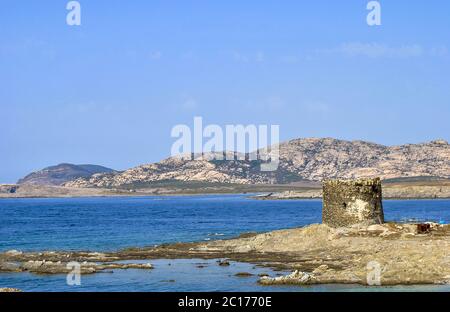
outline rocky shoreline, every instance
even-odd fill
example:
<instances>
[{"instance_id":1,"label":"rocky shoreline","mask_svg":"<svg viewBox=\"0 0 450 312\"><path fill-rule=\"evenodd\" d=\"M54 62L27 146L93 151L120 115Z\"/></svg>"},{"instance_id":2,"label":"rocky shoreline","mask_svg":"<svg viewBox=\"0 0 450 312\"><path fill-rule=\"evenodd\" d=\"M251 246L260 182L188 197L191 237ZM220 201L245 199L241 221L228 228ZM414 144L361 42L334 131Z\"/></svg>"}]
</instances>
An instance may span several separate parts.
<instances>
[{"instance_id":1,"label":"rocky shoreline","mask_svg":"<svg viewBox=\"0 0 450 312\"><path fill-rule=\"evenodd\" d=\"M137 264L117 263L128 260L177 259L225 259L242 262L246 262L281 270L289 270L294 273L280 277L262 276L259 281L262 285L289 284L305 285L314 284L355 284L368 285L368 263L379 263L381 270L381 285L444 284L450 283L450 226L431 223L423 228L415 224L386 223L382 225L360 226L334 229L325 225L312 225L302 228L283 230L260 234L246 234L234 239L205 242L170 244L146 248L135 248L106 253L90 252L29 252L11 251L0 254L0 272L29 272L37 274L64 274L69 272L67 264L74 261L80 263L82 274L92 274L106 270L135 268L140 269L153 269L151 263Z\"/></svg>"},{"instance_id":2,"label":"rocky shoreline","mask_svg":"<svg viewBox=\"0 0 450 312\"><path fill-rule=\"evenodd\" d=\"M0 288L0 293L14 293L21 292L21 290L20 289L12 288Z\"/></svg>"},{"instance_id":3,"label":"rocky shoreline","mask_svg":"<svg viewBox=\"0 0 450 312\"><path fill-rule=\"evenodd\" d=\"M0 199L5 198L71 198L94 197L123 197L128 196L132 197L147 196L180 196L226 194L237 194L277 192L292 190L302 191L305 187L301 186L279 185L247 185L225 184L178 184L156 185L136 189L136 188L111 189L105 188L77 188L62 186L22 185L8 184L0 184Z\"/></svg>"},{"instance_id":4,"label":"rocky shoreline","mask_svg":"<svg viewBox=\"0 0 450 312\"><path fill-rule=\"evenodd\" d=\"M217 194L223 194L262 193L256 196L251 196L252 199L265 200L287 200L310 199L322 199L322 190L319 183L313 187L303 186L277 185L253 185L247 186L227 184L228 185L206 185L194 187L187 185L182 188L178 187L164 187L146 188L137 190L90 188L74 188L55 186L15 185L0 185L0 198L64 198L97 197L138 196L169 196ZM412 182L394 183L387 183L383 184L383 197L386 199L450 199L450 181L441 181L432 181L416 183Z\"/></svg>"},{"instance_id":5,"label":"rocky shoreline","mask_svg":"<svg viewBox=\"0 0 450 312\"><path fill-rule=\"evenodd\" d=\"M383 198L386 199L396 200L415 199L450 199L450 185L448 182L432 183L427 184L422 184L418 185L414 183L384 184L383 189ZM253 199L264 200L288 200L311 199L322 199L322 189L310 189L308 190L276 192L275 192L258 195L252 197Z\"/></svg>"}]
</instances>

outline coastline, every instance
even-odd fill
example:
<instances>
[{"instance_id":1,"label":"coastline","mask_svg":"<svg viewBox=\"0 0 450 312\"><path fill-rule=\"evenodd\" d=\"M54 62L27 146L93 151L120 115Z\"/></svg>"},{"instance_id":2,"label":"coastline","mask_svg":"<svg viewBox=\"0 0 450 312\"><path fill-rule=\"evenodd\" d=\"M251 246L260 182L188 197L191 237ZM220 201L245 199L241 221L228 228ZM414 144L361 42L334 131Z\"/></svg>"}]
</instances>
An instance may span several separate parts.
<instances>
[{"instance_id":1,"label":"coastline","mask_svg":"<svg viewBox=\"0 0 450 312\"><path fill-rule=\"evenodd\" d=\"M416 224L405 224L387 223L382 225L362 226L334 229L322 224L315 224L299 228L257 234L253 233L242 234L237 238L204 242L166 244L154 247L140 248L130 248L114 252L64 252L60 251L22 252L14 250L0 253L0 272L28 272L36 274L61 274L69 272L65 264L74 261L81 263L81 273L92 274L113 268L124 269L132 267L116 262L127 260L183 259L226 259L223 263L230 261L244 262L267 267L277 270L292 271L290 275L279 277L262 277L259 281L262 285L291 284L300 285L323 284L353 284L368 285L367 276L367 264L374 260L383 267L381 282L383 286L398 285L445 284L450 283L450 225L431 224L431 230L426 233L418 233ZM149 261L143 264L131 266L138 269L154 269Z\"/></svg>"},{"instance_id":2,"label":"coastline","mask_svg":"<svg viewBox=\"0 0 450 312\"><path fill-rule=\"evenodd\" d=\"M383 198L389 200L412 200L429 199L427 200L436 199L450 199L450 183L447 181L429 181L427 182L414 182L392 183L383 183ZM254 196L253 199L264 200L285 200L308 199L322 199L322 189L316 189L314 190L297 191L275 192Z\"/></svg>"},{"instance_id":3,"label":"coastline","mask_svg":"<svg viewBox=\"0 0 450 312\"><path fill-rule=\"evenodd\" d=\"M182 186L166 185L151 186L137 189L86 188L81 188L54 186L18 185L0 185L0 199L25 198L72 198L95 197L133 197L156 196L184 196L207 195L248 194L250 198L261 200L291 200L322 199L322 190L320 186L315 183L310 186L308 184L299 186L297 185L266 185L213 184L203 184L197 185L187 184ZM443 199L450 199L450 181L446 180L440 181L398 182L389 182L383 183L383 198L390 200Z\"/></svg>"},{"instance_id":4,"label":"coastline","mask_svg":"<svg viewBox=\"0 0 450 312\"><path fill-rule=\"evenodd\" d=\"M94 197L129 197L152 196L185 196L208 195L245 194L254 194L272 192L279 192L292 190L302 191L309 188L287 185L265 185L217 184L201 184L200 186L188 184L182 187L176 186L157 186L134 189L90 188L80 188L56 186L22 185L0 185L0 199L5 198L71 198ZM14 187L14 192L7 191Z\"/></svg>"}]
</instances>

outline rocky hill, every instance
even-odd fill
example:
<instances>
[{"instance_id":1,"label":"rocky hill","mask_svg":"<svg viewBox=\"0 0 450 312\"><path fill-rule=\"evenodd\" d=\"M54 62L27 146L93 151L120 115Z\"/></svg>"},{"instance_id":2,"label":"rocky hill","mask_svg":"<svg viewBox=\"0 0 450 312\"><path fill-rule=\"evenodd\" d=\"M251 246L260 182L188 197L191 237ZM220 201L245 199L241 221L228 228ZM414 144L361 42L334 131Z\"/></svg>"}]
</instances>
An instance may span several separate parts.
<instances>
[{"instance_id":1,"label":"rocky hill","mask_svg":"<svg viewBox=\"0 0 450 312\"><path fill-rule=\"evenodd\" d=\"M34 172L19 180L16 184L51 185L61 185L69 181L75 180L79 178L83 178L87 179L95 174L108 173L117 173L112 169L101 166L95 165L85 165L63 164L58 165L49 167L43 169L39 171Z\"/></svg>"},{"instance_id":2,"label":"rocky hill","mask_svg":"<svg viewBox=\"0 0 450 312\"><path fill-rule=\"evenodd\" d=\"M90 177L84 177L65 183L65 186L76 187L98 187L115 188L128 187L135 188L144 187L160 181L223 183L248 184L284 184L302 181L318 181L331 178L340 178L344 179L378 177L385 179L423 178L428 179L439 178L450 178L450 146L446 141L440 140L419 144L410 144L399 146L387 146L361 141L346 141L329 138L307 138L293 140L280 144L280 163L277 171L271 172L261 172L260 167L260 161L245 161L211 160L211 154L205 156L203 160L192 160L186 161L176 157L166 159L158 163L142 165L119 173L115 172L94 174Z\"/></svg>"}]
</instances>

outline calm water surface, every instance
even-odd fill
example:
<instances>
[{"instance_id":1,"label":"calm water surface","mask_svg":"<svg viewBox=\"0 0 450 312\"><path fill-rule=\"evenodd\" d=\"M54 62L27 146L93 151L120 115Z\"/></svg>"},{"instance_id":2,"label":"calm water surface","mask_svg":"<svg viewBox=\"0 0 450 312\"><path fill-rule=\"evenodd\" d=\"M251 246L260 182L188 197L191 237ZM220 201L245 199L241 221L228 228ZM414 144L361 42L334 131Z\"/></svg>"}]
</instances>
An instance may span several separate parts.
<instances>
[{"instance_id":1,"label":"calm water surface","mask_svg":"<svg viewBox=\"0 0 450 312\"><path fill-rule=\"evenodd\" d=\"M208 240L233 237L245 232L263 232L277 229L297 227L321 222L321 200L263 201L248 199L246 195L204 195L200 196L97 198L56 199L0 199L0 251L15 249L26 251L47 250L77 250L110 251L128 247L149 246L163 243ZM158 260L153 262L155 270L120 270L83 277L82 287L66 286L65 276L38 276L26 273L14 274L0 274L0 286L16 287L24 290L51 291L201 291L251 291L276 290L289 291L366 290L364 287L330 285L309 287L262 287L256 284L257 275L263 271L274 275L278 273L243 263L234 263L228 268L219 267L214 261L196 260ZM449 223L450 219L450 200L412 200L408 201L384 201L385 219L394 221L427 220ZM233 275L241 271L255 273L254 277L240 278ZM432 287L433 290L448 290L448 287ZM199 262L204 263L204 268L197 268ZM414 289L429 290L428 286ZM412 290L407 287L396 290ZM379 290L389 290L393 288L382 288Z\"/></svg>"}]
</instances>

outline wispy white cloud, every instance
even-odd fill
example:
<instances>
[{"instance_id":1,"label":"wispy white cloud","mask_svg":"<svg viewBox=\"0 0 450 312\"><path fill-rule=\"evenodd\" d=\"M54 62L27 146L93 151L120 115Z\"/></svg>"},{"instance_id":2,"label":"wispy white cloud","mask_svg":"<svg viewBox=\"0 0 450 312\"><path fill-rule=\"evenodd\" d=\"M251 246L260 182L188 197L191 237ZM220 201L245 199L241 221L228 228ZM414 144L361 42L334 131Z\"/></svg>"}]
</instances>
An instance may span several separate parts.
<instances>
[{"instance_id":1,"label":"wispy white cloud","mask_svg":"<svg viewBox=\"0 0 450 312\"><path fill-rule=\"evenodd\" d=\"M234 61L239 62L248 62L249 60L249 58L241 53L237 51L232 51L231 54Z\"/></svg>"},{"instance_id":2,"label":"wispy white cloud","mask_svg":"<svg viewBox=\"0 0 450 312\"><path fill-rule=\"evenodd\" d=\"M197 100L191 97L185 97L182 102L181 104L181 108L184 110L191 111L197 109L199 105L198 104Z\"/></svg>"},{"instance_id":3,"label":"wispy white cloud","mask_svg":"<svg viewBox=\"0 0 450 312\"><path fill-rule=\"evenodd\" d=\"M331 108L327 103L320 101L308 101L304 103L304 107L308 113L318 114L323 115L329 115L327 114L331 113Z\"/></svg>"},{"instance_id":4,"label":"wispy white cloud","mask_svg":"<svg viewBox=\"0 0 450 312\"><path fill-rule=\"evenodd\" d=\"M393 47L386 44L376 43L370 43L352 42L350 43L344 43L337 47L332 49L326 50L324 52L332 53L336 53L351 57L356 56L363 56L373 58L387 57L396 58L418 57L423 56L425 52L424 48L417 44L411 45L405 45Z\"/></svg>"},{"instance_id":5,"label":"wispy white cloud","mask_svg":"<svg viewBox=\"0 0 450 312\"><path fill-rule=\"evenodd\" d=\"M253 54L253 53L244 54L238 51L232 51L231 54L233 60L237 62L240 62L244 63L253 62L261 63L265 61L265 55L263 51L259 51Z\"/></svg>"},{"instance_id":6,"label":"wispy white cloud","mask_svg":"<svg viewBox=\"0 0 450 312\"><path fill-rule=\"evenodd\" d=\"M32 38L26 38L26 39L13 42L5 43L0 43L0 54L7 56L16 56L18 55L38 57L44 59L52 60L56 57L57 53L53 45L52 46L49 42L38 39Z\"/></svg>"},{"instance_id":7,"label":"wispy white cloud","mask_svg":"<svg viewBox=\"0 0 450 312\"><path fill-rule=\"evenodd\" d=\"M194 51L190 50L185 52L184 51L181 55L181 58L185 60L190 60L195 58L195 54Z\"/></svg>"},{"instance_id":8,"label":"wispy white cloud","mask_svg":"<svg viewBox=\"0 0 450 312\"><path fill-rule=\"evenodd\" d=\"M149 56L151 60L157 60L161 59L163 55L161 51L153 51L149 53Z\"/></svg>"},{"instance_id":9,"label":"wispy white cloud","mask_svg":"<svg viewBox=\"0 0 450 312\"><path fill-rule=\"evenodd\" d=\"M427 56L436 57L443 57L448 55L448 49L444 46L434 47L428 48L418 44L391 46L387 44L373 42L369 43L355 42L351 42L347 43L343 43L337 47L329 49L316 50L316 55L325 54L337 54L348 57L357 57L380 58L410 58Z\"/></svg>"},{"instance_id":10,"label":"wispy white cloud","mask_svg":"<svg viewBox=\"0 0 450 312\"><path fill-rule=\"evenodd\" d=\"M260 51L256 53L256 62L264 62L265 58L265 56L263 52Z\"/></svg>"},{"instance_id":11,"label":"wispy white cloud","mask_svg":"<svg viewBox=\"0 0 450 312\"><path fill-rule=\"evenodd\" d=\"M441 57L448 56L449 54L448 48L444 46L440 46L438 47L434 47L430 49L429 54L432 56Z\"/></svg>"},{"instance_id":12,"label":"wispy white cloud","mask_svg":"<svg viewBox=\"0 0 450 312\"><path fill-rule=\"evenodd\" d=\"M291 64L295 64L299 62L300 60L300 58L298 56L292 55L281 56L280 61L282 63Z\"/></svg>"},{"instance_id":13,"label":"wispy white cloud","mask_svg":"<svg viewBox=\"0 0 450 312\"><path fill-rule=\"evenodd\" d=\"M98 102L94 100L86 100L88 101L72 102L65 102L58 105L58 110L55 110L55 114L59 114L61 116L70 116L76 114L86 115L87 114L91 115L95 113L108 113L112 111L112 106L109 104L105 104Z\"/></svg>"},{"instance_id":14,"label":"wispy white cloud","mask_svg":"<svg viewBox=\"0 0 450 312\"><path fill-rule=\"evenodd\" d=\"M285 102L281 97L277 96L272 96L268 98L267 99L264 104L265 107L271 111L277 111L282 110L285 105Z\"/></svg>"},{"instance_id":15,"label":"wispy white cloud","mask_svg":"<svg viewBox=\"0 0 450 312\"><path fill-rule=\"evenodd\" d=\"M229 100L233 107L239 107L239 109L254 111L256 106L259 110L273 112L278 112L282 111L287 106L287 102L281 97L276 95L269 95L271 96L243 99L245 98L236 98Z\"/></svg>"}]
</instances>

